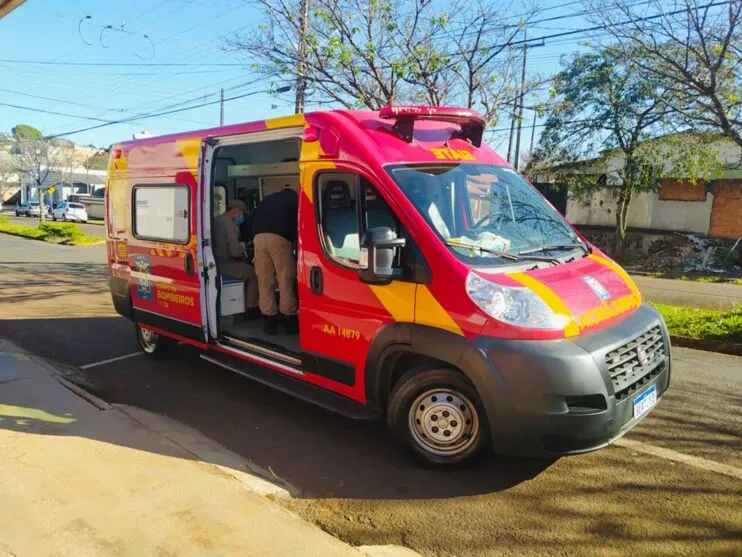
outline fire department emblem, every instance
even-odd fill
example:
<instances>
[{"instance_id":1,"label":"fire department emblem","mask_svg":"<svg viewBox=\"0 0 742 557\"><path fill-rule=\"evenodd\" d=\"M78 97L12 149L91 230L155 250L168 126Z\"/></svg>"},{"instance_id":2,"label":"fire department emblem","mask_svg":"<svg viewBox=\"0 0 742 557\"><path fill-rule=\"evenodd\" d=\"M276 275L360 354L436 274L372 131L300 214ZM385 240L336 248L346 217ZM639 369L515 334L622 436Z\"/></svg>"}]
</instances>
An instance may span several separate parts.
<instances>
[{"instance_id":1,"label":"fire department emblem","mask_svg":"<svg viewBox=\"0 0 742 557\"><path fill-rule=\"evenodd\" d=\"M591 288L591 289L601 301L608 301L611 297L610 293L607 290L599 281L592 276L588 275L581 278L585 284Z\"/></svg>"},{"instance_id":2,"label":"fire department emblem","mask_svg":"<svg viewBox=\"0 0 742 557\"><path fill-rule=\"evenodd\" d=\"M153 287L151 277L151 267L150 258L145 255L136 255L132 257L132 261L136 274L136 294L139 299L152 301L154 297Z\"/></svg>"},{"instance_id":3,"label":"fire department emblem","mask_svg":"<svg viewBox=\"0 0 742 557\"><path fill-rule=\"evenodd\" d=\"M646 350L643 345L639 345L636 349L637 356L639 364L643 366L648 360L648 355Z\"/></svg>"}]
</instances>

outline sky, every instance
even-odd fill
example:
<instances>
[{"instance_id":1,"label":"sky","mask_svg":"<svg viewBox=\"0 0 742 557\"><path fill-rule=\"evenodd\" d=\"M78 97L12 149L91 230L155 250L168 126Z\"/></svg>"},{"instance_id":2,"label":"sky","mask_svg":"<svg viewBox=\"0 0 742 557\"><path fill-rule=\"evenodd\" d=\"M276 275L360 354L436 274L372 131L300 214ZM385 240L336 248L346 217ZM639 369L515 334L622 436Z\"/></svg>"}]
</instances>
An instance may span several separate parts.
<instances>
[{"instance_id":1,"label":"sky","mask_svg":"<svg viewBox=\"0 0 742 557\"><path fill-rule=\"evenodd\" d=\"M37 126L45 135L56 135L136 115L209 102L217 104L169 115L118 124L64 136L78 143L106 147L144 130L155 135L219 125L219 88L225 88L225 97L254 93L246 97L225 102L225 125L293 113L293 91L274 97L268 90L286 83L272 82L252 74L243 55L223 50L224 38L234 32L246 32L260 21L261 15L248 0L129 0L122 2L95 0L28 0L0 21L0 132L7 132L19 122ZM539 19L551 19L529 26L529 38L582 28L589 24L581 14L581 1L541 0ZM584 49L585 34L545 41L545 46L529 50L528 71L549 75L559 70L560 56ZM514 17L524 11L519 2L508 3ZM530 141L531 115L526 114L527 128L524 141ZM499 150L506 148L500 135L492 146Z\"/></svg>"}]
</instances>

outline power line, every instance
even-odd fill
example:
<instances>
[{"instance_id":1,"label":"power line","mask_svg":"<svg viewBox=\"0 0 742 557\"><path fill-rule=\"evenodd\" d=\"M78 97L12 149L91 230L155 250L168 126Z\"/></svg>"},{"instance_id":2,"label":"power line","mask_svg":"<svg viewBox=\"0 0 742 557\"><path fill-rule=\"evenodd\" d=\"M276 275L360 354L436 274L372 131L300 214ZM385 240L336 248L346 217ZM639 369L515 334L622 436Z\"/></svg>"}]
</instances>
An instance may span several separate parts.
<instances>
[{"instance_id":1,"label":"power line","mask_svg":"<svg viewBox=\"0 0 742 557\"><path fill-rule=\"evenodd\" d=\"M596 26L584 28L541 36L531 39L526 39L515 41L510 41L507 43L499 45L490 45L490 48L497 48L511 46L561 37L587 33L599 30L606 30L606 25L600 25ZM655 20L660 18L688 12L688 8L684 9L656 14L639 18L635 18L615 24L615 26L622 26L637 22L643 22ZM726 0L718 2L713 2L705 5L699 6L695 9L703 9L727 5L730 0Z\"/></svg>"},{"instance_id":2,"label":"power line","mask_svg":"<svg viewBox=\"0 0 742 557\"><path fill-rule=\"evenodd\" d=\"M158 117L218 104L223 101L219 100L206 102L197 105L181 108L155 113L145 114L107 122L101 124L67 132L55 134L56 135L46 136L46 140L71 135L122 123L126 123L154 117ZM270 93L272 90L260 90L250 92L224 99L225 102L242 98L261 93ZM284 92L290 90L290 86L286 86L277 89L273 92Z\"/></svg>"},{"instance_id":3,"label":"power line","mask_svg":"<svg viewBox=\"0 0 742 557\"><path fill-rule=\"evenodd\" d=\"M21 59L0 59L0 62L6 63L42 65L63 66L94 66L117 67L200 67L206 65L220 67L245 67L246 63L168 63L162 62L158 63L146 62L124 62L120 63L102 62L68 61L25 60Z\"/></svg>"}]
</instances>

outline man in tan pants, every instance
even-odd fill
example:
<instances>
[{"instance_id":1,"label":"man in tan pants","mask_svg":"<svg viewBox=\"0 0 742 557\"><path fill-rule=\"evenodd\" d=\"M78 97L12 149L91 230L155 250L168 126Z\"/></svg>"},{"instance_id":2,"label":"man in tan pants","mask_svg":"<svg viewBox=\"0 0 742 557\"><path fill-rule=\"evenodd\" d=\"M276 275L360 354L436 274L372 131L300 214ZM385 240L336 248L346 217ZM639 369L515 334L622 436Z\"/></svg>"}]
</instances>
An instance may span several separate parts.
<instances>
[{"instance_id":1,"label":"man in tan pants","mask_svg":"<svg viewBox=\"0 0 742 557\"><path fill-rule=\"evenodd\" d=\"M254 263L258 282L260 311L266 319L265 332L272 335L277 334L279 322L282 316L286 333L295 335L298 331L298 303L295 289L296 279L296 265L293 255L293 245L296 240L298 223L298 194L287 185L282 191L268 196L260 204L253 215L252 228L255 253ZM280 308L276 307L274 286L277 278L280 298Z\"/></svg>"},{"instance_id":2,"label":"man in tan pants","mask_svg":"<svg viewBox=\"0 0 742 557\"><path fill-rule=\"evenodd\" d=\"M258 295L258 288L255 269L247 263L244 249L240 242L237 228L244 219L246 212L246 205L240 200L233 200L229 205L228 211L214 219L214 251L219 271L223 277L239 278L245 280L245 294L246 316L251 317L257 317Z\"/></svg>"}]
</instances>

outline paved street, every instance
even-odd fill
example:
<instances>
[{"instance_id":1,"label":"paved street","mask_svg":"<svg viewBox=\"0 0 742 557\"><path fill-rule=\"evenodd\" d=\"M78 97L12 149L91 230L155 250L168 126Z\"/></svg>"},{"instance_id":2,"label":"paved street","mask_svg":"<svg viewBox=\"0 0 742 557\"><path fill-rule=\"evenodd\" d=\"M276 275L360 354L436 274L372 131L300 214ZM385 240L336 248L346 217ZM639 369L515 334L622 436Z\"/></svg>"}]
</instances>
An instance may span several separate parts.
<instances>
[{"instance_id":1,"label":"paved street","mask_svg":"<svg viewBox=\"0 0 742 557\"><path fill-rule=\"evenodd\" d=\"M107 401L135 406L169 417L199 431L296 488L298 496L284 504L353 545L397 543L430 555L733 555L742 553L742 369L742 358L676 348L671 389L652 415L621 443L595 453L554 462L493 457L471 469L445 473L417 468L397 452L380 424L352 422L205 363L194 350L183 348L173 360L156 362L136 354L132 325L112 312L106 281L105 252L102 248L65 248L0 235L0 334L30 351L59 363L69 378ZM112 358L132 355L119 361L100 363Z\"/></svg>"},{"instance_id":2,"label":"paved street","mask_svg":"<svg viewBox=\"0 0 742 557\"><path fill-rule=\"evenodd\" d=\"M714 309L729 309L737 305L742 305L742 285L727 283L708 283L657 278L641 276L632 276L644 297L658 303Z\"/></svg>"},{"instance_id":3,"label":"paved street","mask_svg":"<svg viewBox=\"0 0 742 557\"><path fill-rule=\"evenodd\" d=\"M101 224L95 224L90 222L88 223L77 223L81 231L87 235L105 237L105 226ZM39 223L38 217L16 217L14 212L3 211L2 215L8 217L8 220L12 223L33 226ZM49 222L53 222L51 217L46 218Z\"/></svg>"}]
</instances>

